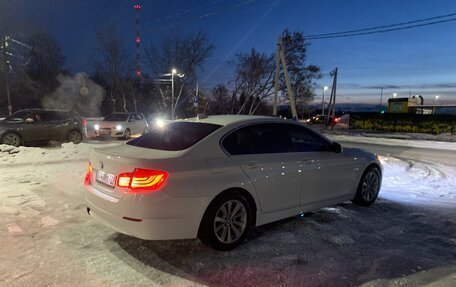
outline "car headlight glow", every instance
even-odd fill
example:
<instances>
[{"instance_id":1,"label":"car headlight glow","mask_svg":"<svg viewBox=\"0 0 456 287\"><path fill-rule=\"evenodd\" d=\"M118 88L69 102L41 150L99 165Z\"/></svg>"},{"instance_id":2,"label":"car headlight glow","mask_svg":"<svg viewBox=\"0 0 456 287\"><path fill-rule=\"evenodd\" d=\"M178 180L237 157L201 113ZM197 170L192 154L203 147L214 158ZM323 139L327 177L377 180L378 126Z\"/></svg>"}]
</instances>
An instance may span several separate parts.
<instances>
[{"instance_id":1,"label":"car headlight glow","mask_svg":"<svg viewBox=\"0 0 456 287\"><path fill-rule=\"evenodd\" d=\"M98 131L99 130L99 126L100 125L96 124L94 125L94 129Z\"/></svg>"},{"instance_id":2,"label":"car headlight glow","mask_svg":"<svg viewBox=\"0 0 456 287\"><path fill-rule=\"evenodd\" d=\"M119 131L123 128L122 127L121 125L117 125L116 128L117 131Z\"/></svg>"},{"instance_id":3,"label":"car headlight glow","mask_svg":"<svg viewBox=\"0 0 456 287\"><path fill-rule=\"evenodd\" d=\"M159 118L158 117L155 121L155 125L159 128L161 129L164 128L165 124L165 121L163 119Z\"/></svg>"}]
</instances>

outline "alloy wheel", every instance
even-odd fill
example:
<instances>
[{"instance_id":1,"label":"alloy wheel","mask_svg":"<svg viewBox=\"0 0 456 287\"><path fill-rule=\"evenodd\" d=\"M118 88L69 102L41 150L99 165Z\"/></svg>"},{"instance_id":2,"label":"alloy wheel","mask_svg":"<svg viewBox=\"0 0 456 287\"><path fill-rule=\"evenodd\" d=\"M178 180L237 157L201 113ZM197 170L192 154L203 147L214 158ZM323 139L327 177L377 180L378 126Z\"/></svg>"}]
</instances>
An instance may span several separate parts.
<instances>
[{"instance_id":1,"label":"alloy wheel","mask_svg":"<svg viewBox=\"0 0 456 287\"><path fill-rule=\"evenodd\" d=\"M364 200L368 202L375 198L376 195L379 189L380 181L380 179L378 173L374 170L370 170L366 175L363 180L361 193L363 197Z\"/></svg>"},{"instance_id":2,"label":"alloy wheel","mask_svg":"<svg viewBox=\"0 0 456 287\"><path fill-rule=\"evenodd\" d=\"M15 146L19 146L20 144L20 140L19 136L15 134L9 133L4 136L2 143L5 144Z\"/></svg>"},{"instance_id":3,"label":"alloy wheel","mask_svg":"<svg viewBox=\"0 0 456 287\"><path fill-rule=\"evenodd\" d=\"M69 135L69 141L76 144L80 143L82 140L82 135L77 131L72 131Z\"/></svg>"},{"instance_id":4,"label":"alloy wheel","mask_svg":"<svg viewBox=\"0 0 456 287\"><path fill-rule=\"evenodd\" d=\"M125 129L124 137L125 139L129 139L131 137L131 133L129 129L127 129L126 131Z\"/></svg>"},{"instance_id":5,"label":"alloy wheel","mask_svg":"<svg viewBox=\"0 0 456 287\"><path fill-rule=\"evenodd\" d=\"M214 232L218 240L223 243L228 244L235 242L242 236L246 228L247 222L247 212L246 208L242 202L238 200L229 200L222 204L215 214L214 222L213 229L214 227Z\"/></svg>"}]
</instances>

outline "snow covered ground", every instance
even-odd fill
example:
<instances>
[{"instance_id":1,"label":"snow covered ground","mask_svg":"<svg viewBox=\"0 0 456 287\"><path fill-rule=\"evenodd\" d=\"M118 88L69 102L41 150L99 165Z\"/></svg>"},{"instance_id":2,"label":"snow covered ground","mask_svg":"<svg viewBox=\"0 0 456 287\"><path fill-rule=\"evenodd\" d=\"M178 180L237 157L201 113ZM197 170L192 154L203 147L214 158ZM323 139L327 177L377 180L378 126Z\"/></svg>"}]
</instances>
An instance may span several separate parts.
<instances>
[{"instance_id":1,"label":"snow covered ground","mask_svg":"<svg viewBox=\"0 0 456 287\"><path fill-rule=\"evenodd\" d=\"M419 140L408 140L391 138L373 137L342 135L330 135L329 133L328 137L335 141L343 141L358 142L372 144L378 144L390 146L397 146L419 148L436 149L440 149L452 151L456 151L456 143L454 142L433 141Z\"/></svg>"},{"instance_id":2,"label":"snow covered ground","mask_svg":"<svg viewBox=\"0 0 456 287\"><path fill-rule=\"evenodd\" d=\"M83 180L87 167L89 150L94 147L119 143L91 142L78 145L68 144L52 148L24 147L14 148L0 144L0 255L0 286L280 286L456 286L456 166L383 156L384 173L383 184L379 199L371 208L358 207L349 202L271 224L254 229L242 246L230 252L216 252L205 247L196 240L164 241L145 241L119 234L93 220L85 211ZM406 145L412 147L438 148L454 154L456 143L418 142L352 137L344 140L365 141L377 140L377 144Z\"/></svg>"}]
</instances>

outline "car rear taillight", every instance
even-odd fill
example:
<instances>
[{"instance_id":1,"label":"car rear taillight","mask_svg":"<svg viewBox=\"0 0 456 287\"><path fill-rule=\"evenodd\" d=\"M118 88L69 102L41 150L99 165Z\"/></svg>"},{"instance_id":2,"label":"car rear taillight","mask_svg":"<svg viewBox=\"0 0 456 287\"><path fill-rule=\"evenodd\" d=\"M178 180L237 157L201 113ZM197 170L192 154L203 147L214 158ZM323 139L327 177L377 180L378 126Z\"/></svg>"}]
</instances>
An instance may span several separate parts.
<instances>
[{"instance_id":1,"label":"car rear taillight","mask_svg":"<svg viewBox=\"0 0 456 287\"><path fill-rule=\"evenodd\" d=\"M168 173L164 171L143 169L136 168L133 172L126 173L122 173L118 175L117 184L119 187L128 188L134 190L134 189L148 191L156 191L162 188L164 185L168 176Z\"/></svg>"},{"instance_id":2,"label":"car rear taillight","mask_svg":"<svg viewBox=\"0 0 456 287\"><path fill-rule=\"evenodd\" d=\"M91 183L91 178L93 173L93 169L90 160L89 162L88 168L88 172L87 172L85 177L85 181L84 181L86 185L90 185Z\"/></svg>"}]
</instances>

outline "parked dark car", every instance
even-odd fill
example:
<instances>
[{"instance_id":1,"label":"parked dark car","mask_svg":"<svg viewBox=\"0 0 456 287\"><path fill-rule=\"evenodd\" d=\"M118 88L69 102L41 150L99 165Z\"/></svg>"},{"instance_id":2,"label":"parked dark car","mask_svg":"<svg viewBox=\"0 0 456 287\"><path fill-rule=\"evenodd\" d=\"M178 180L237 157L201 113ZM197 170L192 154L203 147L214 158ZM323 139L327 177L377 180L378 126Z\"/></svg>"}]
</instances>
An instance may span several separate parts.
<instances>
[{"instance_id":1,"label":"parked dark car","mask_svg":"<svg viewBox=\"0 0 456 287\"><path fill-rule=\"evenodd\" d=\"M336 125L339 120L339 118L337 117L331 117L328 115L321 115L317 114L317 115L313 117L306 120L307 123L312 124L319 124Z\"/></svg>"},{"instance_id":2,"label":"parked dark car","mask_svg":"<svg viewBox=\"0 0 456 287\"><path fill-rule=\"evenodd\" d=\"M0 143L15 146L53 141L65 141L72 142L76 144L80 143L86 135L86 131L85 120L78 116L72 115L69 111L61 110L37 109L25 109L20 110L0 121Z\"/></svg>"}]
</instances>

